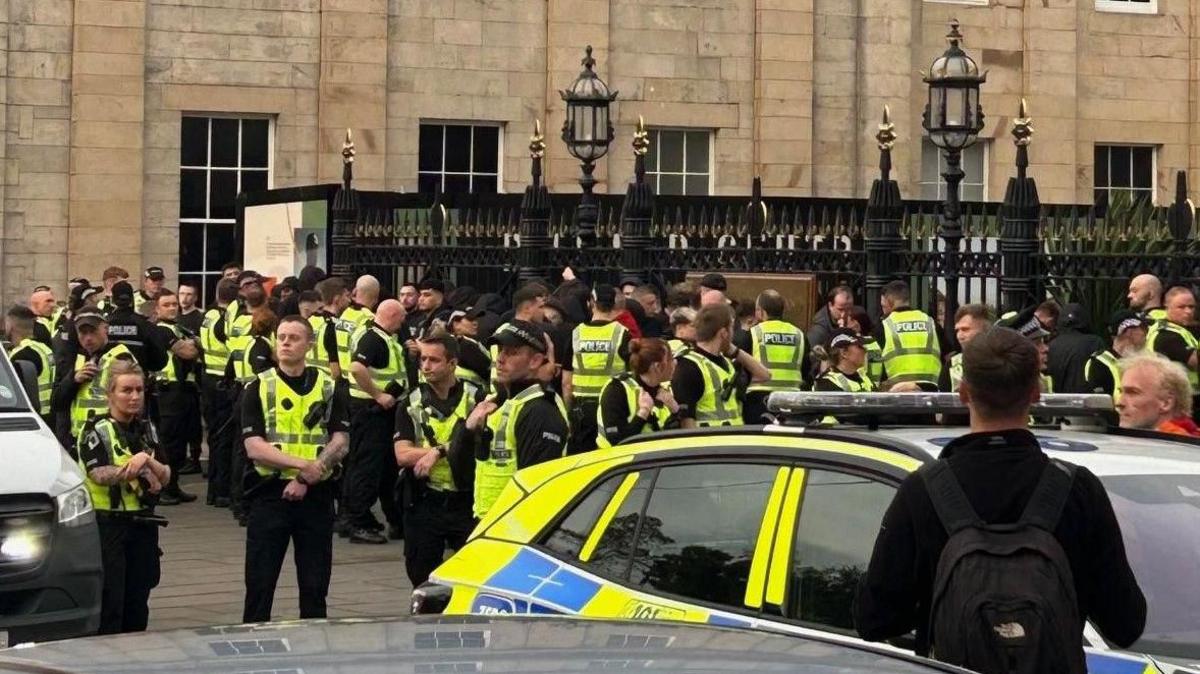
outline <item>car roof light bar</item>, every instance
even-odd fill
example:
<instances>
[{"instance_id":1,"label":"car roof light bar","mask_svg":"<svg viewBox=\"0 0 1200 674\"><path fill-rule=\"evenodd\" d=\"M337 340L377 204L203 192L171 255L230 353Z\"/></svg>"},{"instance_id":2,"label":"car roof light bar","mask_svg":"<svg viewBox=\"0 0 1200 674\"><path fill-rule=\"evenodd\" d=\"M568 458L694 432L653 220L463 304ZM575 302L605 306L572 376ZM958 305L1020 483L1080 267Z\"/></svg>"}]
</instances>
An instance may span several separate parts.
<instances>
[{"instance_id":1,"label":"car roof light bar","mask_svg":"<svg viewBox=\"0 0 1200 674\"><path fill-rule=\"evenodd\" d=\"M780 417L820 414L862 414L893 415L966 414L969 410L956 393L805 392L799 391L773 392L768 399L768 411ZM1043 394L1038 402L1031 406L1031 414L1039 416L1047 415L1076 417L1112 414L1114 410L1112 397L1101 394Z\"/></svg>"}]
</instances>

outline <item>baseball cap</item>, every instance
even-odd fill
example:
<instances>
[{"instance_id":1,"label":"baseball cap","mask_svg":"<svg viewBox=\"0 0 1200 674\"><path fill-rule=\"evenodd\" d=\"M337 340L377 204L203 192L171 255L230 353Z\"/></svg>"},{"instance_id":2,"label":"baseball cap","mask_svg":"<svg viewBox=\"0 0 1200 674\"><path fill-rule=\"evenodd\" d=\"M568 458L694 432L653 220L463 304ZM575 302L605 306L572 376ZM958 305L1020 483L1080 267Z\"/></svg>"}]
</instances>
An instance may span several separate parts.
<instances>
[{"instance_id":1,"label":"baseball cap","mask_svg":"<svg viewBox=\"0 0 1200 674\"><path fill-rule=\"evenodd\" d=\"M514 320L501 328L492 336L490 343L503 347L508 346L520 347L527 346L539 353L547 353L547 348L545 342L545 331L535 323L519 320Z\"/></svg>"},{"instance_id":2,"label":"baseball cap","mask_svg":"<svg viewBox=\"0 0 1200 674\"><path fill-rule=\"evenodd\" d=\"M103 288L98 286L85 286L79 286L79 298L81 302L85 301L95 295L103 293Z\"/></svg>"},{"instance_id":3,"label":"baseball cap","mask_svg":"<svg viewBox=\"0 0 1200 674\"><path fill-rule=\"evenodd\" d=\"M74 317L74 322L76 326L88 325L95 326L107 321L101 312L93 308L84 308L77 313Z\"/></svg>"},{"instance_id":4,"label":"baseball cap","mask_svg":"<svg viewBox=\"0 0 1200 674\"><path fill-rule=\"evenodd\" d=\"M1024 309L1015 315L1010 315L997 322L997 326L1011 328L1023 336L1033 340L1043 339L1052 335L1045 328L1035 314L1036 306L1031 306Z\"/></svg>"},{"instance_id":5,"label":"baseball cap","mask_svg":"<svg viewBox=\"0 0 1200 674\"><path fill-rule=\"evenodd\" d=\"M1137 313L1130 310L1119 310L1111 316L1109 324L1110 331L1113 336L1120 336L1125 330L1136 327L1148 329L1149 323L1145 317Z\"/></svg>"},{"instance_id":6,"label":"baseball cap","mask_svg":"<svg viewBox=\"0 0 1200 674\"><path fill-rule=\"evenodd\" d=\"M131 285L126 281L120 281L113 285L111 293L114 304L121 306L128 306L132 305L134 292Z\"/></svg>"},{"instance_id":7,"label":"baseball cap","mask_svg":"<svg viewBox=\"0 0 1200 674\"><path fill-rule=\"evenodd\" d=\"M84 277L73 277L68 281L68 285L73 288L79 286L86 286L90 285L90 281Z\"/></svg>"},{"instance_id":8,"label":"baseball cap","mask_svg":"<svg viewBox=\"0 0 1200 674\"><path fill-rule=\"evenodd\" d=\"M847 328L838 328L832 332L826 344L826 349L840 348L852 345L857 345L861 346L865 344L865 339L860 335L851 329Z\"/></svg>"},{"instance_id":9,"label":"baseball cap","mask_svg":"<svg viewBox=\"0 0 1200 674\"><path fill-rule=\"evenodd\" d=\"M158 266L149 266L144 271L144 277L153 280L163 280L165 276L164 270Z\"/></svg>"},{"instance_id":10,"label":"baseball cap","mask_svg":"<svg viewBox=\"0 0 1200 674\"><path fill-rule=\"evenodd\" d=\"M456 310L451 313L448 322L453 323L458 320L463 318L467 318L471 320L476 320L483 315L487 311L481 307L469 307L464 310Z\"/></svg>"},{"instance_id":11,"label":"baseball cap","mask_svg":"<svg viewBox=\"0 0 1200 674\"><path fill-rule=\"evenodd\" d=\"M703 276L700 283L700 287L725 292L727 289L727 283L725 277L719 273L708 273Z\"/></svg>"}]
</instances>

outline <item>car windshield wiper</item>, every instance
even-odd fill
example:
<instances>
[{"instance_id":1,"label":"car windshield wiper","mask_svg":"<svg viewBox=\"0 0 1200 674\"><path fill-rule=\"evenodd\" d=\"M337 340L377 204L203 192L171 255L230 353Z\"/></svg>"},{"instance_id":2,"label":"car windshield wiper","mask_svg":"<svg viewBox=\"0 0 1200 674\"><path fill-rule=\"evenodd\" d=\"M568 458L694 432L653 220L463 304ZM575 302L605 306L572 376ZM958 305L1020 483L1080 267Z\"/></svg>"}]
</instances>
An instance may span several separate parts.
<instances>
[{"instance_id":1,"label":"car windshield wiper","mask_svg":"<svg viewBox=\"0 0 1200 674\"><path fill-rule=\"evenodd\" d=\"M29 413L33 411L29 408L24 406L8 405L0 405L0 413Z\"/></svg>"}]
</instances>

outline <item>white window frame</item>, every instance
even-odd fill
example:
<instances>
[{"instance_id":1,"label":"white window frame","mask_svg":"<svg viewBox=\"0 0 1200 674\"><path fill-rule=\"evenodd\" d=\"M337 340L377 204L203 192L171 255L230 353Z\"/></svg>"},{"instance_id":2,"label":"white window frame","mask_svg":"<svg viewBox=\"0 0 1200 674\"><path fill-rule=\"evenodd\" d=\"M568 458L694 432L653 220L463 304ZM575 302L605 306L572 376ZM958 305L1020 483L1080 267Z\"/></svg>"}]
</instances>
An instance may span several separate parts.
<instances>
[{"instance_id":1,"label":"white window frame","mask_svg":"<svg viewBox=\"0 0 1200 674\"><path fill-rule=\"evenodd\" d=\"M1133 14L1158 15L1158 0L1149 0L1149 2L1132 2L1128 0L1095 0L1095 10L1099 12Z\"/></svg>"},{"instance_id":2,"label":"white window frame","mask_svg":"<svg viewBox=\"0 0 1200 674\"><path fill-rule=\"evenodd\" d=\"M926 148L931 148L936 152L937 164L936 182L932 182L918 179L918 185L923 199L926 186L936 186L935 194L937 194L935 200L942 200L946 197L942 192L946 189L945 180L942 176L945 166L945 160L942 150L932 143L927 136L922 136L921 145L921 151L924 152ZM991 144L990 140L980 138L971 146L963 150L964 153L975 147L981 147L983 154L982 163L983 167L981 201L985 202L989 199L990 165L990 154ZM963 181L960 185L960 199L962 192L963 186L968 184L965 176Z\"/></svg>"},{"instance_id":3,"label":"white window frame","mask_svg":"<svg viewBox=\"0 0 1200 674\"><path fill-rule=\"evenodd\" d=\"M712 196L715 192L716 163L715 158L715 141L716 131L710 128L698 127L656 126L647 128L652 145L656 148L655 155L661 165L661 153L658 149L657 134L663 131L669 131L689 133L706 133L708 140L708 148L707 195L702 196ZM686 193L686 177L704 175L703 173L687 171L687 165L686 158L687 154L685 138L682 161L683 170L678 172L670 171L659 171L657 167L646 166L646 173L656 194L661 194L659 187L661 176L666 175L683 177Z\"/></svg>"},{"instance_id":4,"label":"white window frame","mask_svg":"<svg viewBox=\"0 0 1200 674\"><path fill-rule=\"evenodd\" d=\"M1151 183L1149 188L1150 196L1150 205L1156 206L1158 197L1157 170L1158 157L1160 146L1155 144L1141 143L1111 142L1093 142L1093 157L1096 148L1102 147L1111 148L1151 148ZM1108 193L1111 201L1111 194L1114 190L1121 191L1130 191L1134 190L1145 191L1146 188L1122 187L1115 187L1111 186L1112 178L1111 164L1108 171L1109 181L1109 187L1096 187L1095 180L1096 168L1093 164L1093 192L1102 190ZM1132 166L1129 177L1132 183Z\"/></svg>"},{"instance_id":5,"label":"white window frame","mask_svg":"<svg viewBox=\"0 0 1200 674\"><path fill-rule=\"evenodd\" d=\"M221 276L221 270L209 270L207 239L210 225L225 225L236 228L236 218L213 218L210 211L212 170L236 172L237 178L236 195L242 192L241 175L246 171L263 171L259 167L242 167L242 124L238 124L237 153L237 167L220 166L215 168L212 164L212 125L210 120L208 130L205 165L179 165L178 170L204 170L206 178L205 187L205 217L177 218L180 224L203 224L202 253L202 271L182 270L182 259L177 266L178 275L195 276L201 277L200 298L202 302L207 300L207 287L210 281ZM268 121L267 148L266 189L272 189L274 184L276 119L275 115L254 114L220 113L200 111L185 111L180 114L180 151L182 155L182 120L187 117L193 117L210 119L263 120ZM234 255L220 264L240 258L240 251L233 251Z\"/></svg>"},{"instance_id":6,"label":"white window frame","mask_svg":"<svg viewBox=\"0 0 1200 674\"><path fill-rule=\"evenodd\" d=\"M442 177L442 183L444 188L444 177L448 175L455 176L468 176L473 184L474 176L493 176L492 172L474 172L474 155L472 146L470 153L471 170L466 172L445 170L445 159L446 153L445 140L446 136L444 127L442 133L441 170L437 171L420 171L420 150L419 143L420 127L425 125L450 126L450 125L472 127L471 142L473 147L474 127L481 127L497 128L497 170L495 174L497 188L496 193L505 193L504 184L504 147L506 131L506 123L501 121L480 120L428 119L423 118L418 120L418 184L422 175L438 175Z\"/></svg>"}]
</instances>

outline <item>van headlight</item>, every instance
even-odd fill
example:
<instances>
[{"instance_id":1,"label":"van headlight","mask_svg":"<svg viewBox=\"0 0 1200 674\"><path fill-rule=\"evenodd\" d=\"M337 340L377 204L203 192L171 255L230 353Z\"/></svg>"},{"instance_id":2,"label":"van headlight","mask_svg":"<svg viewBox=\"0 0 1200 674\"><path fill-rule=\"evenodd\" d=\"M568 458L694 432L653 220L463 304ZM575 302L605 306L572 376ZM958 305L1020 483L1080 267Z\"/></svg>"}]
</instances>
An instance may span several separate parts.
<instances>
[{"instance_id":1,"label":"van headlight","mask_svg":"<svg viewBox=\"0 0 1200 674\"><path fill-rule=\"evenodd\" d=\"M55 497L56 501L59 525L68 527L81 526L95 521L94 508L86 484L81 484Z\"/></svg>"}]
</instances>

